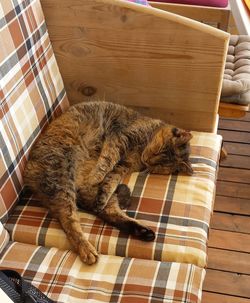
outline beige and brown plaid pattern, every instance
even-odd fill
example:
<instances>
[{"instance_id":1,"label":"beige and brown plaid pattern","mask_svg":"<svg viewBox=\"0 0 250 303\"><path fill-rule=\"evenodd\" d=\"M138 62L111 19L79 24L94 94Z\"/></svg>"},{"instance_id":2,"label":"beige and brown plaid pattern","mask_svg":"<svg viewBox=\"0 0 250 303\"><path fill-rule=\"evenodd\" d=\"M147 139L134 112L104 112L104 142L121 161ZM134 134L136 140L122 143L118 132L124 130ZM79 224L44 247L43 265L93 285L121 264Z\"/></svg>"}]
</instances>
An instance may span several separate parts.
<instances>
[{"instance_id":1,"label":"beige and brown plaid pattern","mask_svg":"<svg viewBox=\"0 0 250 303\"><path fill-rule=\"evenodd\" d=\"M157 175L147 175L139 173L134 173L124 180L129 186L132 192L132 204L126 211L132 217L142 220L156 232L156 239L152 242L143 242L132 237L107 224L93 215L83 212L79 212L83 230L89 239L97 248L100 253L105 254L165 261L183 262L205 267L207 259L206 251L209 225L215 189L216 170L221 144L221 137L213 134L203 133L194 133L194 137L191 142L192 146L191 160L194 170L194 176L174 175L167 176ZM12 240L27 243L63 249L69 249L70 245L58 222L50 217L46 209L39 206L39 201L24 196L20 199L20 203L15 209L5 226L10 232Z\"/></svg>"},{"instance_id":2,"label":"beige and brown plaid pattern","mask_svg":"<svg viewBox=\"0 0 250 303\"><path fill-rule=\"evenodd\" d=\"M3 226L1 222L0 223L0 254L1 252L5 247L9 241L9 235L7 231Z\"/></svg>"},{"instance_id":3,"label":"beige and brown plaid pattern","mask_svg":"<svg viewBox=\"0 0 250 303\"><path fill-rule=\"evenodd\" d=\"M63 251L55 248L47 249L47 248L14 242L10 242L0 256L0 269L6 268L17 270L24 278L38 288L49 297L59 303L78 303L87 301L92 302L150 303L164 302L181 303L196 303L201 301L201 287L205 274L205 270L190 264L171 263L154 261L148 262L148 260L101 255L97 264L90 266L84 265L76 255L70 251Z\"/></svg>"},{"instance_id":4,"label":"beige and brown plaid pattern","mask_svg":"<svg viewBox=\"0 0 250 303\"><path fill-rule=\"evenodd\" d=\"M0 2L0 144L0 269L6 268L16 270L23 276L56 302L79 303L88 300L92 302L153 303L161 302L184 303L196 303L201 301L201 289L205 274L207 237L215 187L216 171L222 137L211 134L194 133L191 158L195 173L192 177L177 175L166 176L135 173L127 177L124 181L130 187L132 194L132 204L126 211L132 217L142 220L156 232L156 241L146 243L135 239L102 222L93 215L79 211L83 230L90 240L97 248L100 253L99 262L91 266L83 264L77 255L73 253L65 235L57 221L49 216L47 210L39 206L39 202L22 191L23 185L22 175L30 148L46 125L69 106L49 38L39 0L7 0ZM9 235L4 227L9 231L13 242L9 242ZM18 198L18 206L13 207Z\"/></svg>"},{"instance_id":5,"label":"beige and brown plaid pattern","mask_svg":"<svg viewBox=\"0 0 250 303\"><path fill-rule=\"evenodd\" d=\"M13 206L23 186L22 175L27 158L29 149L42 130L53 117L61 113L68 105L64 88L48 35L44 18L39 0L8 0L0 2L0 105L0 144L1 148L0 159L0 219L3 223L7 220L9 211Z\"/></svg>"}]
</instances>

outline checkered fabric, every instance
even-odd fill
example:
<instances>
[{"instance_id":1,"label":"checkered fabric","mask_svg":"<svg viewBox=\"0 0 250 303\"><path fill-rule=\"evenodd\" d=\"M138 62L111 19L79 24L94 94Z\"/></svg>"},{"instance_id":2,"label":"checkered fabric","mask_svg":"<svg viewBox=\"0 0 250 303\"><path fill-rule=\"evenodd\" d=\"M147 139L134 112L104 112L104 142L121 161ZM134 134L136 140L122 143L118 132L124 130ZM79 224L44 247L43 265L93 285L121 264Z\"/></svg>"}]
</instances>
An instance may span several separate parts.
<instances>
[{"instance_id":1,"label":"checkered fabric","mask_svg":"<svg viewBox=\"0 0 250 303\"><path fill-rule=\"evenodd\" d=\"M69 251L61 251L55 248L47 249L43 247L11 242L0 256L0 269L6 268L17 270L24 278L38 288L49 297L59 303L73 303L89 301L89 302L138 303L160 302L179 303L196 303L201 301L201 287L205 274L205 270L190 264L170 263L144 260L101 255L97 264L90 266L84 265L76 255Z\"/></svg>"},{"instance_id":2,"label":"checkered fabric","mask_svg":"<svg viewBox=\"0 0 250 303\"><path fill-rule=\"evenodd\" d=\"M1 252L7 244L9 241L9 235L7 231L3 226L1 222L0 223L0 254Z\"/></svg>"},{"instance_id":3,"label":"checkered fabric","mask_svg":"<svg viewBox=\"0 0 250 303\"><path fill-rule=\"evenodd\" d=\"M210 217L212 212L215 187L216 171L221 143L221 136L205 133L194 133L194 137L191 142L192 146L191 160L195 172L193 176L175 175L168 176L156 175L148 175L135 173L123 180L129 185L132 192L132 204L127 210L129 216L142 220L156 232L156 239L152 242L143 242L132 237L107 224L93 215L83 212L79 212L82 226L84 232L100 253L105 254L168 261L191 263L202 267L206 267L206 250ZM15 209L6 225L11 235L12 240L27 243L51 247L55 246L61 249L69 249L70 245L58 222L50 217L46 209L39 206L39 202L29 197L22 197L19 204Z\"/></svg>"},{"instance_id":4,"label":"checkered fabric","mask_svg":"<svg viewBox=\"0 0 250 303\"><path fill-rule=\"evenodd\" d=\"M0 144L1 148L0 159L0 218L3 223L7 220L9 211L13 206L22 188L23 184L22 175L27 158L27 155L30 147L41 131L53 117L61 113L68 105L62 81L52 49L39 0L8 0L0 2L0 39L1 43L0 52L0 100L1 104L0 113Z\"/></svg>"}]
</instances>

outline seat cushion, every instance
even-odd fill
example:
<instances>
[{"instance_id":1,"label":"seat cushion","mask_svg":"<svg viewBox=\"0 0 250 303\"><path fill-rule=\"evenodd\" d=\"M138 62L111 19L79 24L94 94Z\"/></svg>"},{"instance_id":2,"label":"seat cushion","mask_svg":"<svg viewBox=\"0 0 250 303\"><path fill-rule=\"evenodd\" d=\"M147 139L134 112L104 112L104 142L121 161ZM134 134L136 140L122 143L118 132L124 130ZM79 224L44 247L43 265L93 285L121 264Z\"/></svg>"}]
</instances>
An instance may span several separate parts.
<instances>
[{"instance_id":1,"label":"seat cushion","mask_svg":"<svg viewBox=\"0 0 250 303\"><path fill-rule=\"evenodd\" d=\"M0 254L5 247L9 241L9 235L7 231L4 227L0 221Z\"/></svg>"},{"instance_id":2,"label":"seat cushion","mask_svg":"<svg viewBox=\"0 0 250 303\"><path fill-rule=\"evenodd\" d=\"M124 182L128 184L132 192L132 204L126 211L129 216L142 220L156 232L156 239L152 242L143 242L132 237L107 224L93 215L85 212L79 212L82 228L87 237L97 248L100 253L104 254L134 257L164 261L170 261L191 263L202 267L206 267L206 248L208 237L208 229L213 206L213 200L215 192L215 184L217 164L219 156L221 143L221 136L207 133L193 133L194 137L191 141L191 160L195 172L193 176L175 175L166 176L160 175L148 175L140 173L135 173L127 177ZM11 236L12 240L27 243L51 247L55 246L62 249L69 249L70 245L58 222L50 217L46 209L39 206L39 201L24 196L5 225Z\"/></svg>"},{"instance_id":3,"label":"seat cushion","mask_svg":"<svg viewBox=\"0 0 250 303\"><path fill-rule=\"evenodd\" d=\"M56 63L39 0L28 1L16 0L10 0L8 1L0 1L0 97L1 104L0 113L0 144L1 148L0 167L0 219L3 223L7 220L10 209L12 208L23 186L23 181L22 176L28 153L31 146L42 130L53 117L61 113L68 104L62 80Z\"/></svg>"},{"instance_id":4,"label":"seat cushion","mask_svg":"<svg viewBox=\"0 0 250 303\"><path fill-rule=\"evenodd\" d=\"M227 7L228 3L228 0L151 0L149 1L156 2L160 2L171 3L180 4L193 5L204 6L221 7Z\"/></svg>"},{"instance_id":5,"label":"seat cushion","mask_svg":"<svg viewBox=\"0 0 250 303\"><path fill-rule=\"evenodd\" d=\"M250 104L250 36L244 35L232 35L230 39L228 52L227 56L225 69L222 89L221 96L221 101L229 103L233 103L237 104L246 105Z\"/></svg>"},{"instance_id":6,"label":"seat cushion","mask_svg":"<svg viewBox=\"0 0 250 303\"><path fill-rule=\"evenodd\" d=\"M201 301L201 289L205 274L205 270L189 264L170 263L118 257L101 255L96 265L90 266L83 264L75 254L69 251L62 251L55 248L48 249L43 247L13 242L9 244L0 256L0 269L6 268L16 270L28 281L38 288L49 297L59 303L69 303L86 302L83 300L89 300L89 302L132 302L136 303L161 302L196 303Z\"/></svg>"}]
</instances>

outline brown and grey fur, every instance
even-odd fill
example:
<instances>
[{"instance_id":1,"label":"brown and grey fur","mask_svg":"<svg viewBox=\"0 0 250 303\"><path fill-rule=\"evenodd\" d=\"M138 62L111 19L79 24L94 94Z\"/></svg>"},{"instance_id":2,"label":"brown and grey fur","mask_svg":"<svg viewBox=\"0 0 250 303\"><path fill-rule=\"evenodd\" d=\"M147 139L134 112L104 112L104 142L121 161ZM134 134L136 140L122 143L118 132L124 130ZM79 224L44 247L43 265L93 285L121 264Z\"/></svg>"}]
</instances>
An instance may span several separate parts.
<instances>
[{"instance_id":1,"label":"brown and grey fur","mask_svg":"<svg viewBox=\"0 0 250 303\"><path fill-rule=\"evenodd\" d=\"M155 236L153 231L138 221L127 216L121 209L129 204L130 192L126 185L119 185L122 178L127 174L134 171L144 171L153 173L166 174L182 172L192 175L192 170L189 158L189 142L192 136L189 132L176 128L161 121L145 117L132 110L116 104L104 102L89 102L70 107L66 112L52 122L33 147L25 171L25 183L37 196L49 210L52 216L58 219L68 238L84 263L91 264L95 263L98 257L96 249L87 241L82 231L77 213L77 204L83 209L94 212L99 217L113 225L146 241L152 241Z\"/></svg>"}]
</instances>

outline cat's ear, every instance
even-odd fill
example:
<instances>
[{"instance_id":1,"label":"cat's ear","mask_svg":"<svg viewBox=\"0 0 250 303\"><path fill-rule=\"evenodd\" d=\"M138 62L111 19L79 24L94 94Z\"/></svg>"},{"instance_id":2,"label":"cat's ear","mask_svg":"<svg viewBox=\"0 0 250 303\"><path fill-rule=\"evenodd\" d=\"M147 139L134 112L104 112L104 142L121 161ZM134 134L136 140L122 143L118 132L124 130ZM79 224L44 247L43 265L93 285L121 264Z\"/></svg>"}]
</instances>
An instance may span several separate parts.
<instances>
[{"instance_id":1,"label":"cat's ear","mask_svg":"<svg viewBox=\"0 0 250 303\"><path fill-rule=\"evenodd\" d=\"M173 138L176 145L179 146L188 143L192 138L193 137L191 133L188 131L173 127L172 130Z\"/></svg>"}]
</instances>

